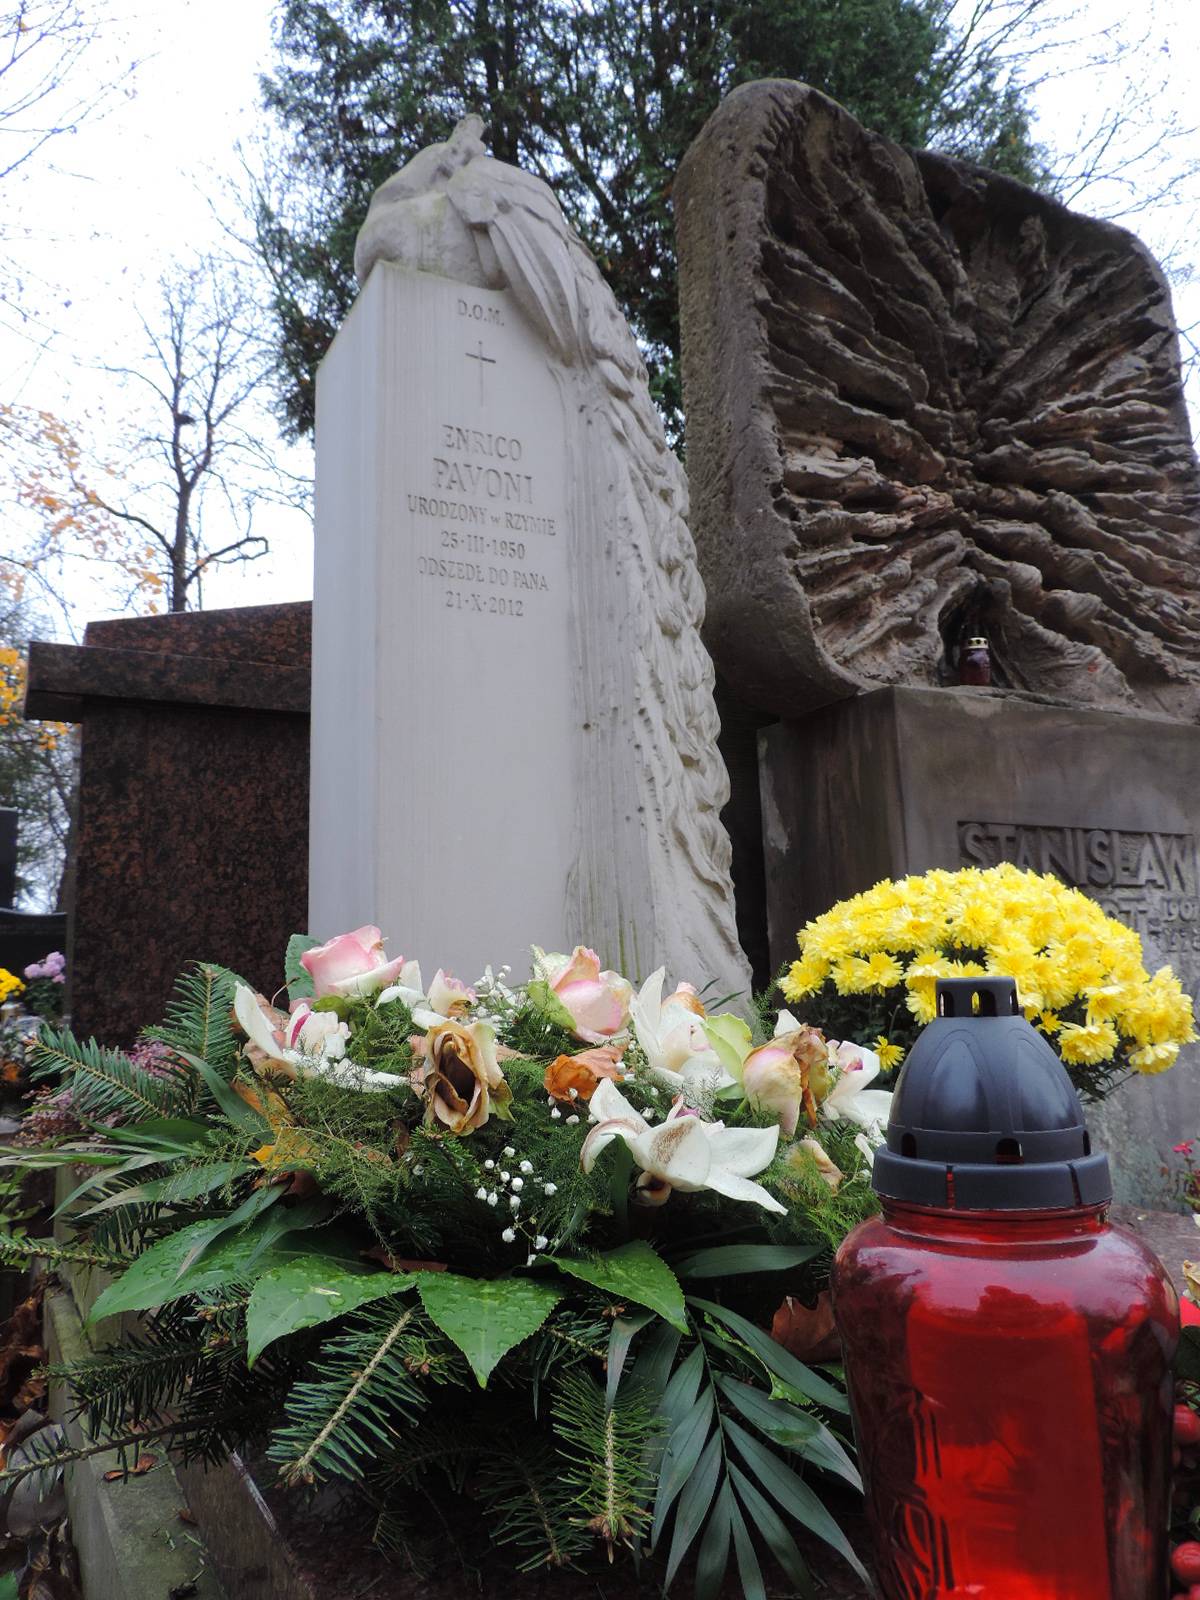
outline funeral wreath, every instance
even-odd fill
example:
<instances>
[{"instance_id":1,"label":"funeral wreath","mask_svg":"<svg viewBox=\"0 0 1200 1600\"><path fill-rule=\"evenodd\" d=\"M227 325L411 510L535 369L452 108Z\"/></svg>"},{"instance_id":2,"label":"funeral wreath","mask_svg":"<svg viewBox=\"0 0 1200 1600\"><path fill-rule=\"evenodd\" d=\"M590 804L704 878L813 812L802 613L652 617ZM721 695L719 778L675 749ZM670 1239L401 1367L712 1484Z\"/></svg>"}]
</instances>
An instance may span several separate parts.
<instances>
[{"instance_id":1,"label":"funeral wreath","mask_svg":"<svg viewBox=\"0 0 1200 1600\"><path fill-rule=\"evenodd\" d=\"M428 1566L502 1556L517 1570L654 1556L668 1584L687 1561L699 1594L714 1594L731 1559L747 1595L762 1595L771 1564L806 1589L805 1531L863 1570L826 1501L831 1483L859 1488L839 1373L793 1353L834 1246L873 1205L868 1170L890 1108L873 1051L825 1037L784 1010L752 1025L657 970L636 990L583 946L564 956L534 950L531 978L519 986L491 970L474 986L386 953L379 930L368 926L325 943L294 937L278 1005L219 967L201 964L182 977L165 1021L126 1055L45 1027L34 1064L55 1103L57 1137L7 1152L6 1161L71 1169L59 1243L40 1246L53 1264L108 1275L89 1320L130 1330L62 1373L94 1444L137 1452L149 1437L166 1437L185 1458L218 1461L236 1448L269 1463L283 1484L327 1498L337 1486L369 1512L376 1538ZM28 1240L0 1246L9 1261L29 1255Z\"/></svg>"}]
</instances>

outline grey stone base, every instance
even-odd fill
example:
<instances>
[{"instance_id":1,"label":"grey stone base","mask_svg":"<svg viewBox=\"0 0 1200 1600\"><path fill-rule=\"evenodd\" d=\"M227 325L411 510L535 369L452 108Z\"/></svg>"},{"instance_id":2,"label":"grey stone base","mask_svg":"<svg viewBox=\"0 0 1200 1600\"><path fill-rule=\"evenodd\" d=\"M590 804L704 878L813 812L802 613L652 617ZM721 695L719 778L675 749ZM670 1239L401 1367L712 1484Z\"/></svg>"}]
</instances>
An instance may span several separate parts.
<instances>
[{"instance_id":1,"label":"grey stone base","mask_svg":"<svg viewBox=\"0 0 1200 1600\"><path fill-rule=\"evenodd\" d=\"M1166 718L1077 709L990 690L894 688L867 693L794 723L777 724L759 737L769 939L774 967L796 958L796 930L837 901L883 879L940 867L989 866L1005 860L1062 878L1085 891L1142 936L1148 970L1169 962L1194 998L1200 990L1200 728ZM1117 1198L1130 1204L1171 1208L1178 1204L1179 1175L1161 1173L1174 1162L1170 1146L1200 1132L1200 1048L1194 1046L1161 1078L1134 1078L1088 1114L1094 1135L1112 1159Z\"/></svg>"},{"instance_id":2,"label":"grey stone base","mask_svg":"<svg viewBox=\"0 0 1200 1600\"><path fill-rule=\"evenodd\" d=\"M104 1482L104 1473L114 1466L114 1456L104 1454L77 1462L66 1470L66 1485L71 1535L79 1554L84 1600L167 1600L177 1590L201 1600L227 1600L198 1532L180 1519L179 1512L187 1503L165 1451L148 1444L160 1464L148 1473L122 1481ZM66 1288L47 1294L45 1302L46 1338L51 1363L82 1359L91 1349L72 1295ZM51 1389L50 1410L62 1422L73 1445L86 1442L81 1424L66 1419L65 1397L60 1385Z\"/></svg>"}]
</instances>

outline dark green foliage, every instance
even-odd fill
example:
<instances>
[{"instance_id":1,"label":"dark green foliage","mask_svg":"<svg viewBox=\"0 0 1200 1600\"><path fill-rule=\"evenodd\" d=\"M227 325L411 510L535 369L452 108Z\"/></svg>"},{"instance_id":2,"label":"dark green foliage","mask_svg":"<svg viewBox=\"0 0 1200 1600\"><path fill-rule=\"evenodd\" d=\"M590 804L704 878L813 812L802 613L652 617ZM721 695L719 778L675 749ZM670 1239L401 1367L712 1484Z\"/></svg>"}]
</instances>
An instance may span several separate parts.
<instances>
[{"instance_id":1,"label":"dark green foliage","mask_svg":"<svg viewBox=\"0 0 1200 1600\"><path fill-rule=\"evenodd\" d=\"M276 27L278 65L263 81L264 101L290 138L287 175L256 197L257 240L273 284L277 374L284 420L295 433L312 428L315 368L354 298L353 247L373 190L426 144L445 139L466 111L484 114L494 155L549 179L569 219L589 245L642 343L656 399L673 431L679 426L678 317L671 191L679 160L721 98L739 83L761 77L799 78L832 95L863 121L905 144L941 147L1030 180L1042 170L1023 95L1001 66L1008 27L980 27L978 40L963 40L952 26L946 0L719 0L705 5L603 0L583 8L553 0L485 0L466 8L440 0L284 0Z\"/></svg>"},{"instance_id":2,"label":"dark green foliage","mask_svg":"<svg viewBox=\"0 0 1200 1600\"><path fill-rule=\"evenodd\" d=\"M426 1319L415 1296L400 1301L392 1300L358 1313L338 1336L327 1341L310 1371L287 1395L283 1423L274 1434L269 1452L286 1483L311 1483L330 1477L361 1478L380 1454L397 1455L401 1448L401 1430L413 1427L427 1402L426 1387L460 1362Z\"/></svg>"},{"instance_id":3,"label":"dark green foliage","mask_svg":"<svg viewBox=\"0 0 1200 1600\"><path fill-rule=\"evenodd\" d=\"M197 1056L225 1078L232 1078L241 1040L234 1027L232 1012L236 977L225 969L210 963L198 963L177 980L163 1024L146 1029L145 1037Z\"/></svg>"},{"instance_id":4,"label":"dark green foliage","mask_svg":"<svg viewBox=\"0 0 1200 1600\"><path fill-rule=\"evenodd\" d=\"M485 1462L477 1480L477 1490L487 1509L491 1536L498 1545L514 1547L516 1570L526 1572L545 1566L556 1569L575 1564L586 1556L593 1544L593 1535L576 1513L576 1488L564 1478L562 1459L549 1441L542 1439L529 1449L492 1454Z\"/></svg>"},{"instance_id":5,"label":"dark green foliage","mask_svg":"<svg viewBox=\"0 0 1200 1600\"><path fill-rule=\"evenodd\" d=\"M560 1385L553 1404L554 1431L558 1439L564 1485L571 1493L578 1520L602 1541L611 1556L618 1544L633 1548L644 1533L650 1519L647 1507L654 1482L646 1467L649 1448L661 1426L644 1393L631 1384L618 1389L612 1405L607 1402L605 1386L586 1374L575 1370Z\"/></svg>"},{"instance_id":6,"label":"dark green foliage","mask_svg":"<svg viewBox=\"0 0 1200 1600\"><path fill-rule=\"evenodd\" d=\"M140 1120L181 1115L190 1109L194 1092L190 1074L165 1065L156 1074L145 1071L120 1052L101 1047L94 1039L81 1044L68 1032L58 1033L44 1026L32 1053L34 1079L55 1078L61 1087L70 1091L72 1110L80 1120L101 1122L109 1118Z\"/></svg>"}]
</instances>

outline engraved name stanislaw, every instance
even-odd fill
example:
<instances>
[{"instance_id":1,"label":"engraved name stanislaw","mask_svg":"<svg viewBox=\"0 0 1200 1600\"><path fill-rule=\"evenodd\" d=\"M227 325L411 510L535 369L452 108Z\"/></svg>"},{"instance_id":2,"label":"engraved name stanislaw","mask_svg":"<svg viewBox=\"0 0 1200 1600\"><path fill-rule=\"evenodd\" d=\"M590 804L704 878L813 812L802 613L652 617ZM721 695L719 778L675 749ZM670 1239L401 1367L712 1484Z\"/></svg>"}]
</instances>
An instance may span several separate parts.
<instances>
[{"instance_id":1,"label":"engraved name stanislaw","mask_svg":"<svg viewBox=\"0 0 1200 1600\"><path fill-rule=\"evenodd\" d=\"M987 822L958 822L959 855L967 864L988 867L1004 861L1040 872L1049 872L1077 887L1094 890L1116 889L1155 890L1195 897L1197 890L1197 845L1192 835L1096 828L1006 824Z\"/></svg>"},{"instance_id":2,"label":"engraved name stanislaw","mask_svg":"<svg viewBox=\"0 0 1200 1600\"><path fill-rule=\"evenodd\" d=\"M1200 899L1196 841L1193 835L1104 828L1058 827L971 821L957 823L960 859L967 865L990 867L1002 861L1053 875L1091 895L1103 908L1152 941L1160 952L1182 959L1189 968L1200 953Z\"/></svg>"}]
</instances>

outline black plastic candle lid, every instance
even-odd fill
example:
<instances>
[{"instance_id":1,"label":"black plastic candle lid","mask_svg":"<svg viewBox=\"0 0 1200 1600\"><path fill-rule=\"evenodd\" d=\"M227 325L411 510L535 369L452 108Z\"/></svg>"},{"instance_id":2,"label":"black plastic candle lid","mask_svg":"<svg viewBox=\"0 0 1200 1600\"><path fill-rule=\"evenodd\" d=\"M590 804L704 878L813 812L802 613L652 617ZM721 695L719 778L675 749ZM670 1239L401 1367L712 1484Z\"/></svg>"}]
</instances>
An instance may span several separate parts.
<instances>
[{"instance_id":1,"label":"black plastic candle lid","mask_svg":"<svg viewBox=\"0 0 1200 1600\"><path fill-rule=\"evenodd\" d=\"M936 987L937 1017L921 1031L902 1069L893 1099L886 1144L874 1156L873 1189L882 1197L945 1210L1037 1210L1107 1203L1113 1196L1107 1156L1092 1153L1080 1101L1063 1065L1044 1037L1021 1015L1015 982L1007 977L938 980Z\"/></svg>"}]
</instances>

